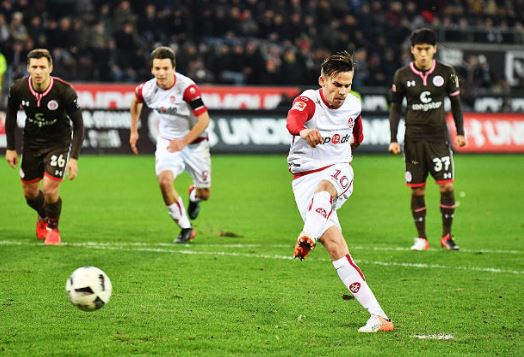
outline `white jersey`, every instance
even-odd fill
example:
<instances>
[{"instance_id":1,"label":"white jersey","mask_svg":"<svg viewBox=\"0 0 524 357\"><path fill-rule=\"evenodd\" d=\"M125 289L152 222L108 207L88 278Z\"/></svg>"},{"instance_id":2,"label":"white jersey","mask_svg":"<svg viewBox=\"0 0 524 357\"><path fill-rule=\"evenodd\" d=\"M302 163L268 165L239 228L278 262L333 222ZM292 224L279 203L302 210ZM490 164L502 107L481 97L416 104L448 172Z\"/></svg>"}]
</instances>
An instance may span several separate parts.
<instances>
[{"instance_id":1,"label":"white jersey","mask_svg":"<svg viewBox=\"0 0 524 357\"><path fill-rule=\"evenodd\" d=\"M135 92L138 103L144 103L159 116L159 137L169 140L184 137L192 128L196 122L196 116L208 111L201 99L201 93L200 89L193 80L175 71L175 83L170 89L163 89L158 86L155 78L152 79L136 87ZM207 138L207 132L204 131L197 140Z\"/></svg>"},{"instance_id":2,"label":"white jersey","mask_svg":"<svg viewBox=\"0 0 524 357\"><path fill-rule=\"evenodd\" d=\"M318 128L323 139L323 143L313 148L303 139L299 136L294 136L288 157L289 171L294 174L303 174L339 163L348 163L352 161L351 141L356 120L361 120L361 101L355 96L349 93L341 107L334 109L329 107L322 95L321 89L317 90L306 90L295 100L291 110L295 109L303 111L307 109L311 115L303 126L308 129Z\"/></svg>"}]
</instances>

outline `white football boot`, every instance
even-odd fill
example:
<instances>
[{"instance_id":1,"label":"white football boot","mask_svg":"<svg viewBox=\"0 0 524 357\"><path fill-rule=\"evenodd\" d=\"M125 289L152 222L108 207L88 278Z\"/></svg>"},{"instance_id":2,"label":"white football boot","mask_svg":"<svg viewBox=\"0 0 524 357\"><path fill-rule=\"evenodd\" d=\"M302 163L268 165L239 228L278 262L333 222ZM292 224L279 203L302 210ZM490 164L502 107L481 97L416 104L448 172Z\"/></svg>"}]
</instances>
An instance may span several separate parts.
<instances>
[{"instance_id":1,"label":"white football boot","mask_svg":"<svg viewBox=\"0 0 524 357\"><path fill-rule=\"evenodd\" d=\"M394 325L392 321L377 315L371 315L366 324L360 328L359 328L358 332L363 333L375 333L380 331L385 332L394 331Z\"/></svg>"},{"instance_id":2,"label":"white football boot","mask_svg":"<svg viewBox=\"0 0 524 357\"><path fill-rule=\"evenodd\" d=\"M414 243L411 247L410 249L414 251L426 251L430 248L428 240L424 238L415 238Z\"/></svg>"}]
</instances>

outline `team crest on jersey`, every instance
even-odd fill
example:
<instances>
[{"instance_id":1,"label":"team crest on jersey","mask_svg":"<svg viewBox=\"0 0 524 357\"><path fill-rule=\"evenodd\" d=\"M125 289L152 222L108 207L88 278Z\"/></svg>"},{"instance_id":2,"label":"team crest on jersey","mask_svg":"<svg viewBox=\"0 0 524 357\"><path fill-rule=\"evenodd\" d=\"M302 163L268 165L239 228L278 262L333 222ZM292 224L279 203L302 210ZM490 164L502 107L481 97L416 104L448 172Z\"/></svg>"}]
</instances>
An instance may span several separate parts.
<instances>
[{"instance_id":1,"label":"team crest on jersey","mask_svg":"<svg viewBox=\"0 0 524 357\"><path fill-rule=\"evenodd\" d=\"M348 120L348 125L351 129L354 125L354 120L351 116Z\"/></svg>"},{"instance_id":2,"label":"team crest on jersey","mask_svg":"<svg viewBox=\"0 0 524 357\"><path fill-rule=\"evenodd\" d=\"M352 293L356 293L360 290L361 284L359 282L355 282L349 285L349 289Z\"/></svg>"},{"instance_id":3,"label":"team crest on jersey","mask_svg":"<svg viewBox=\"0 0 524 357\"><path fill-rule=\"evenodd\" d=\"M433 78L433 83L436 87L440 87L444 84L444 80L442 76L438 75L434 77Z\"/></svg>"},{"instance_id":4,"label":"team crest on jersey","mask_svg":"<svg viewBox=\"0 0 524 357\"><path fill-rule=\"evenodd\" d=\"M175 95L171 95L170 97L169 95L169 99L171 103L175 103L176 101L176 97Z\"/></svg>"},{"instance_id":5,"label":"team crest on jersey","mask_svg":"<svg viewBox=\"0 0 524 357\"><path fill-rule=\"evenodd\" d=\"M395 93L396 93L397 89L396 90L396 85L394 84L392 84L391 91Z\"/></svg>"},{"instance_id":6,"label":"team crest on jersey","mask_svg":"<svg viewBox=\"0 0 524 357\"><path fill-rule=\"evenodd\" d=\"M406 182L411 182L412 180L412 176L411 172L407 171L405 173L405 178Z\"/></svg>"},{"instance_id":7,"label":"team crest on jersey","mask_svg":"<svg viewBox=\"0 0 524 357\"><path fill-rule=\"evenodd\" d=\"M305 103L301 101L298 101L294 103L292 109L295 109L300 111L304 111L306 107L306 103Z\"/></svg>"},{"instance_id":8,"label":"team crest on jersey","mask_svg":"<svg viewBox=\"0 0 524 357\"><path fill-rule=\"evenodd\" d=\"M50 110L56 110L58 107L59 106L57 101L56 100L52 100L47 103L47 108Z\"/></svg>"}]
</instances>

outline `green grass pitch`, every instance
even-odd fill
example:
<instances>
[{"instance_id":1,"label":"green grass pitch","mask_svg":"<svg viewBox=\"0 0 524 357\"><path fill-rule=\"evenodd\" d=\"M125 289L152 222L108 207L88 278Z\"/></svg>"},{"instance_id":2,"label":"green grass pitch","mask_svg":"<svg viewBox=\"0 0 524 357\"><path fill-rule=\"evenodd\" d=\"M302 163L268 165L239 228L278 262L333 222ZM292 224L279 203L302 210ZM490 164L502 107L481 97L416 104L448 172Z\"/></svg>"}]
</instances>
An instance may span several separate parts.
<instances>
[{"instance_id":1,"label":"green grass pitch","mask_svg":"<svg viewBox=\"0 0 524 357\"><path fill-rule=\"evenodd\" d=\"M35 213L24 204L17 171L0 165L0 355L222 355L460 355L473 354L524 355L523 337L524 313L522 298L524 282L524 156L456 155L456 195L459 205L455 217L454 233L462 251L446 252L439 247L440 221L437 186L430 182L426 200L431 251L414 253L408 250L415 233L409 210L409 189L403 185L403 161L401 157L356 155L353 165L356 173L354 195L338 213L351 251L386 312L393 318L397 328L394 333L363 335L356 331L369 317L355 300L342 299L348 292L340 282L323 248L319 245L304 263L291 259L294 242L302 226L292 195L285 156L214 156L213 161L213 185L211 201L202 204L201 216L194 222L199 235L192 245L176 246L170 243L179 232L166 213L154 176L153 156L82 156L79 162L79 178L62 184L63 210L61 225L63 246L45 248L34 236ZM77 266L92 265L102 268L113 281L113 297L106 307L91 313L82 312L69 304L64 288L67 277ZM187 203L188 175L183 175L175 185ZM239 237L224 237L224 232L235 232Z\"/></svg>"}]
</instances>

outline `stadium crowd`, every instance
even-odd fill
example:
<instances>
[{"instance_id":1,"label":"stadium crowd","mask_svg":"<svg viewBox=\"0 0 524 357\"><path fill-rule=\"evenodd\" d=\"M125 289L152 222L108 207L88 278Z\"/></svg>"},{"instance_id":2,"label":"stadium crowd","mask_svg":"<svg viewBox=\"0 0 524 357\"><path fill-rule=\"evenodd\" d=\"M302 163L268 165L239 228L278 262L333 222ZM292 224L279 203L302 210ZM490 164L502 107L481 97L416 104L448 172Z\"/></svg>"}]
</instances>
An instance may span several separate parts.
<instances>
[{"instance_id":1,"label":"stadium crowd","mask_svg":"<svg viewBox=\"0 0 524 357\"><path fill-rule=\"evenodd\" d=\"M36 46L50 49L54 57L56 75L75 81L120 82L138 82L150 77L147 59L151 49L160 44L168 44L177 51L177 69L201 83L258 85L304 85L316 83L319 63L331 53L345 48L353 53L358 66L354 86L389 86L395 70L410 59L406 40L412 29L422 26L453 30L447 34L450 40L467 40L468 28L482 28L485 36L479 40L495 44L509 39L501 35L510 28L511 40L522 45L524 36L524 0L418 0L396 1L362 0L276 0L268 1L246 0L166 0L152 1L130 0L111 1L91 0L43 0L36 2L25 0L0 0L0 71L4 76L4 88L12 79L25 74L25 54ZM504 80L494 77L483 57L473 57L466 60L459 73L467 82L467 86L504 90Z\"/></svg>"}]
</instances>

